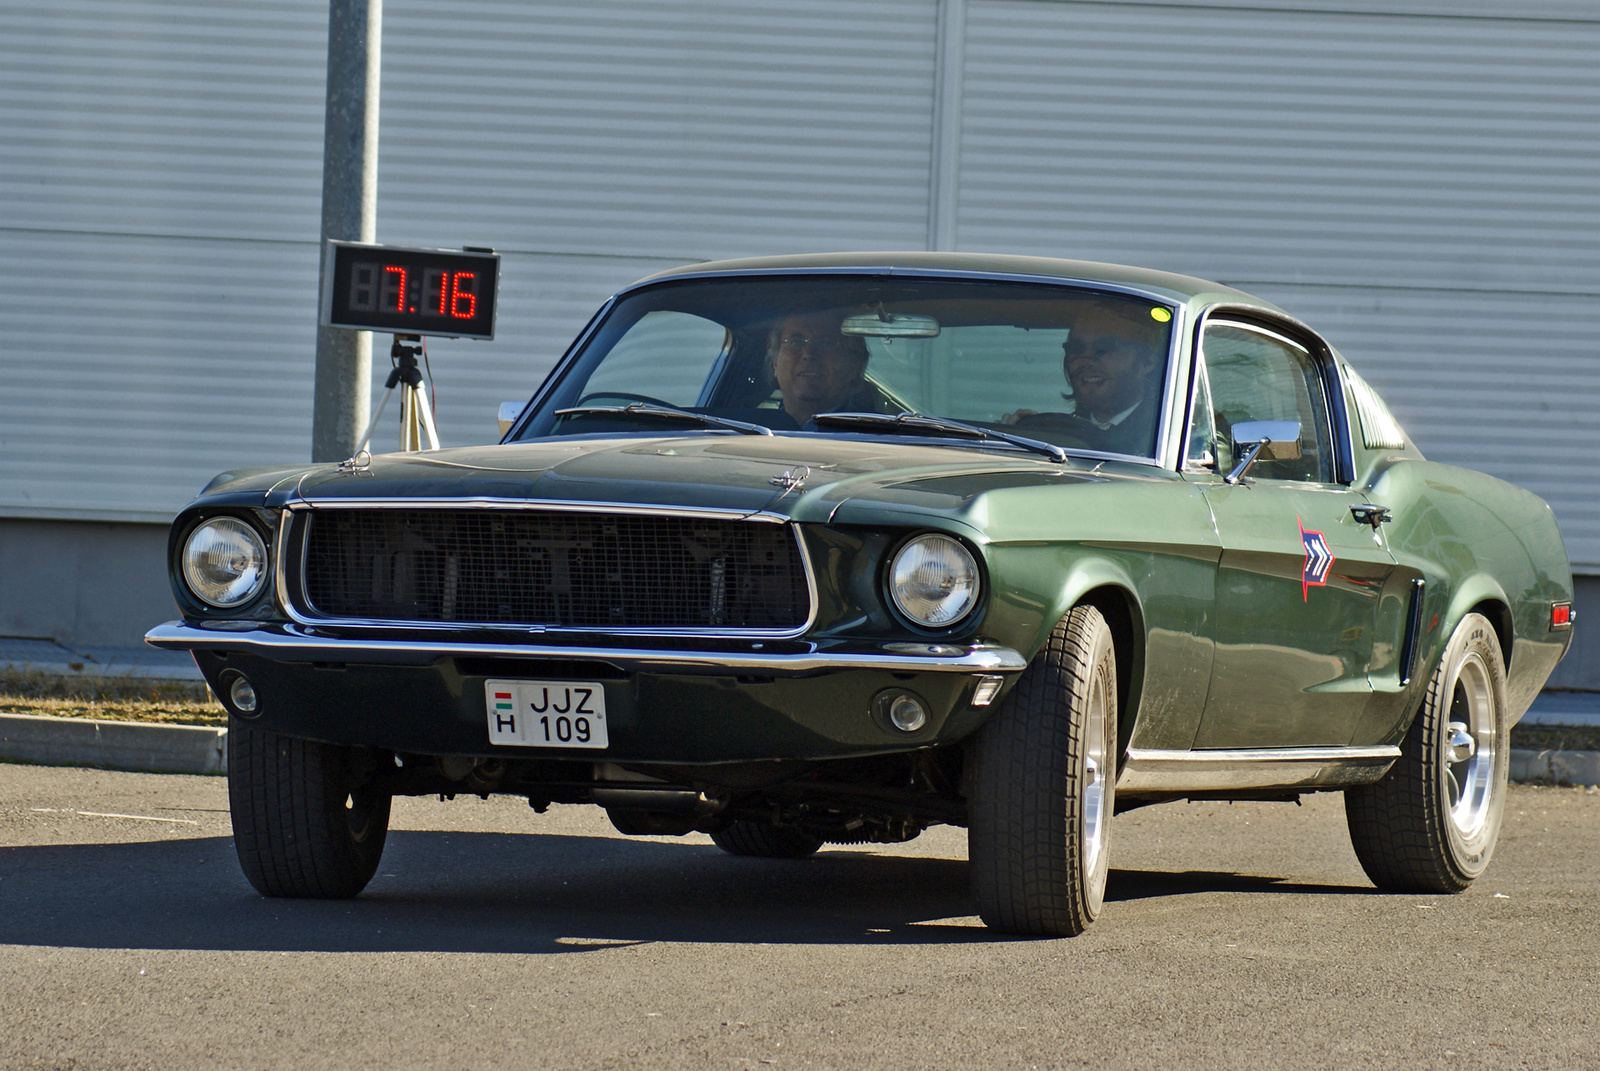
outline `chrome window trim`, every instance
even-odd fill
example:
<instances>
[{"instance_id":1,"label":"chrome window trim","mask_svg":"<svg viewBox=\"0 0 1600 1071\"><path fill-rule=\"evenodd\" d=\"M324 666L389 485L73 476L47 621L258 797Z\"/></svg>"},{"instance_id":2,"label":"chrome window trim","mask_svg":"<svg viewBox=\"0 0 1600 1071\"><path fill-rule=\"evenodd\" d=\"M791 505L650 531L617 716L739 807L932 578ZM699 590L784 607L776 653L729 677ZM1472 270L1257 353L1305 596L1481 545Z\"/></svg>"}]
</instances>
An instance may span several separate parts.
<instances>
[{"instance_id":1,"label":"chrome window trim","mask_svg":"<svg viewBox=\"0 0 1600 1071\"><path fill-rule=\"evenodd\" d=\"M1224 315L1219 317L1207 317L1205 328L1225 326L1264 335L1292 347L1313 360L1318 360L1310 349L1299 341L1259 324L1243 320L1231 320Z\"/></svg>"},{"instance_id":2,"label":"chrome window trim","mask_svg":"<svg viewBox=\"0 0 1600 1071\"><path fill-rule=\"evenodd\" d=\"M1212 464L1206 467L1197 462L1192 465L1189 455L1189 431L1196 417L1195 407L1202 378L1205 382L1207 397L1210 398L1209 381L1209 370L1204 361L1197 345L1189 363L1182 422L1178 430L1177 470L1181 472L1202 475L1218 475L1214 450ZM1211 427L1213 446L1215 446L1215 425L1214 412L1206 416Z\"/></svg>"},{"instance_id":3,"label":"chrome window trim","mask_svg":"<svg viewBox=\"0 0 1600 1071\"><path fill-rule=\"evenodd\" d=\"M989 645L957 646L930 643L913 645L874 644L843 651L819 651L814 647L799 653L763 652L757 642L740 651L661 650L623 647L529 643L505 644L460 642L424 639L347 638L323 635L306 626L257 622L218 621L212 629L175 620L149 630L145 641L161 649L250 651L276 660L335 661L360 661L363 655L432 658L443 656L531 659L594 660L633 670L705 670L806 672L861 669L895 672L1011 673L1023 670L1027 663L1020 653L1010 648ZM903 649L910 647L925 648L920 652Z\"/></svg>"},{"instance_id":4,"label":"chrome window trim","mask_svg":"<svg viewBox=\"0 0 1600 1071\"><path fill-rule=\"evenodd\" d=\"M555 635L573 634L610 636L754 639L789 639L803 635L815 625L820 601L815 572L800 526L775 512L653 505L486 498L465 499L433 498L394 498L302 500L285 507L278 548L277 585L278 603L285 614L299 625L394 631L400 629L433 632L472 630L512 630ZM292 529L293 514L311 514L322 508L423 509L469 509L591 513L749 521L787 525L796 544L804 576L808 605L805 619L799 626L783 629L669 628L635 627L604 629L531 623L409 621L318 616L306 613L302 608L314 608L302 585L306 569L307 541ZM291 591L288 579L289 543L297 543L301 551L296 576L298 590Z\"/></svg>"},{"instance_id":5,"label":"chrome window trim","mask_svg":"<svg viewBox=\"0 0 1600 1071\"><path fill-rule=\"evenodd\" d=\"M1206 793L1284 788L1312 791L1370 784L1381 778L1402 754L1397 746L1368 747L1312 747L1190 751L1129 748L1118 778L1117 792L1133 794L1169 794Z\"/></svg>"},{"instance_id":6,"label":"chrome window trim","mask_svg":"<svg viewBox=\"0 0 1600 1071\"><path fill-rule=\"evenodd\" d=\"M1304 353L1317 367L1323 394L1334 471L1332 481L1311 481L1320 486L1347 488L1354 478L1355 470L1351 423L1345 400L1345 386L1338 355L1316 332L1299 321L1282 313L1231 303L1208 306L1197 320L1194 334L1193 361L1196 365L1203 360L1204 332L1213 325L1228 326L1257 333L1287 344ZM1313 348L1266 325L1277 320L1290 330L1302 333L1316 344ZM1230 320L1229 313L1243 318ZM1192 396L1185 404L1192 406Z\"/></svg>"}]
</instances>

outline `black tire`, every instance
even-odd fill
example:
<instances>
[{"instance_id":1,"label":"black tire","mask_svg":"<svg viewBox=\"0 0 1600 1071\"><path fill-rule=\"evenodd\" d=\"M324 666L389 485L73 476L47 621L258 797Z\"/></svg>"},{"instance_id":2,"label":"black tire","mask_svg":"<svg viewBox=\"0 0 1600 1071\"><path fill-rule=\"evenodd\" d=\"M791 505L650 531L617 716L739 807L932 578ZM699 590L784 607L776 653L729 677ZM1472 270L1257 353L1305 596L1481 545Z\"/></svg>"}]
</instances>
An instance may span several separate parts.
<instances>
[{"instance_id":1,"label":"black tire","mask_svg":"<svg viewBox=\"0 0 1600 1071\"><path fill-rule=\"evenodd\" d=\"M774 825L765 821L738 820L723 829L709 833L713 842L724 851L737 856L796 859L806 857L816 852L824 839L794 827Z\"/></svg>"},{"instance_id":2,"label":"black tire","mask_svg":"<svg viewBox=\"0 0 1600 1071\"><path fill-rule=\"evenodd\" d=\"M1498 638L1490 622L1480 614L1467 614L1456 628L1432 677L1421 708L1402 746L1402 755L1380 782L1345 791L1346 812L1353 848L1364 870L1378 888L1396 892L1447 894L1462 891L1487 868L1502 822L1509 768L1509 753L1504 664ZM1472 755L1452 761L1450 738L1455 724L1461 724L1472 739Z\"/></svg>"},{"instance_id":3,"label":"black tire","mask_svg":"<svg viewBox=\"0 0 1600 1071\"><path fill-rule=\"evenodd\" d=\"M228 784L235 848L247 879L264 896L338 899L356 896L374 875L385 844L391 806L391 795L364 787L372 770L362 771L363 753L356 749L312 742L259 729L232 718L228 738Z\"/></svg>"},{"instance_id":4,"label":"black tire","mask_svg":"<svg viewBox=\"0 0 1600 1071\"><path fill-rule=\"evenodd\" d=\"M1001 932L1046 936L1075 936L1088 927L1102 907L1108 872L1109 825L1114 809L1117 748L1116 656L1109 627L1095 607L1079 605L1059 623L1000 708L976 735L969 759L973 764L969 810L969 867L972 890L986 925Z\"/></svg>"}]
</instances>

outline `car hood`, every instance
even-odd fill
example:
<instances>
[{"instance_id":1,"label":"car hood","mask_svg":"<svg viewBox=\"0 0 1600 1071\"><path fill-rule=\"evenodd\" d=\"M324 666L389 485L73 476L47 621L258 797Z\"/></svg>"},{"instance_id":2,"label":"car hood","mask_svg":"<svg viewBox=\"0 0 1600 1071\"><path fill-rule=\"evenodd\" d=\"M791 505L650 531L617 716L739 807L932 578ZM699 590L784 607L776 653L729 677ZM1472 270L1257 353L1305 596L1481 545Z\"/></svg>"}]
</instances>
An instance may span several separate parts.
<instances>
[{"instance_id":1,"label":"car hood","mask_svg":"<svg viewBox=\"0 0 1600 1071\"><path fill-rule=\"evenodd\" d=\"M772 512L801 521L865 521L868 514L914 512L960 514L985 490L1103 480L1122 468L1131 477L1146 466L1105 464L1092 459L1072 459L1060 464L1039 456L942 445L802 435L732 437L720 436L607 439L550 439L524 443L373 456L367 466L325 465L301 469L233 470L212 481L205 496L280 508L299 502L328 505L357 502L456 499L564 502Z\"/></svg>"}]
</instances>

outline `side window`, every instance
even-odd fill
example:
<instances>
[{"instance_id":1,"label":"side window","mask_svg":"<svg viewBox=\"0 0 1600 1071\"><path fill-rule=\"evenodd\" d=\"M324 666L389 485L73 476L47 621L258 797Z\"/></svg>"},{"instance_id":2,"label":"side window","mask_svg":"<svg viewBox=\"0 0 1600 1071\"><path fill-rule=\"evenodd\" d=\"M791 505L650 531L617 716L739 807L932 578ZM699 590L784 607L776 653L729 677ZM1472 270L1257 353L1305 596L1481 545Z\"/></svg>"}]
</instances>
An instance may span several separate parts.
<instances>
[{"instance_id":1,"label":"side window","mask_svg":"<svg viewBox=\"0 0 1600 1071\"><path fill-rule=\"evenodd\" d=\"M1255 478L1334 482L1329 413L1317 362L1305 348L1290 340L1258 328L1230 322L1212 322L1205 330L1202 347L1205 374L1210 390L1219 467L1223 472L1234 463L1232 427L1250 421L1296 421L1300 426L1301 458L1289 461L1258 461L1250 471Z\"/></svg>"},{"instance_id":2,"label":"side window","mask_svg":"<svg viewBox=\"0 0 1600 1071\"><path fill-rule=\"evenodd\" d=\"M612 347L605 361L598 367L583 388L582 396L602 405L641 395L682 407L695 406L710 375L730 343L726 328L705 318L682 312L657 310L645 314Z\"/></svg>"}]
</instances>

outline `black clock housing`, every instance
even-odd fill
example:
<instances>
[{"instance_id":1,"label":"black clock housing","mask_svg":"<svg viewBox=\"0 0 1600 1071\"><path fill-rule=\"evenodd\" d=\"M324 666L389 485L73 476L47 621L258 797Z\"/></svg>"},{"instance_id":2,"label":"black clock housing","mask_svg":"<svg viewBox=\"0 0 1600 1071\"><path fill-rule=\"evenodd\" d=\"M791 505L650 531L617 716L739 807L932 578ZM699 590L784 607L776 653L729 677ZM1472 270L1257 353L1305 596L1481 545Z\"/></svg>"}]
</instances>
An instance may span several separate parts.
<instances>
[{"instance_id":1,"label":"black clock housing","mask_svg":"<svg viewBox=\"0 0 1600 1071\"><path fill-rule=\"evenodd\" d=\"M330 241L326 243L320 323L327 326L415 335L493 339L500 256L488 250L458 251Z\"/></svg>"}]
</instances>

